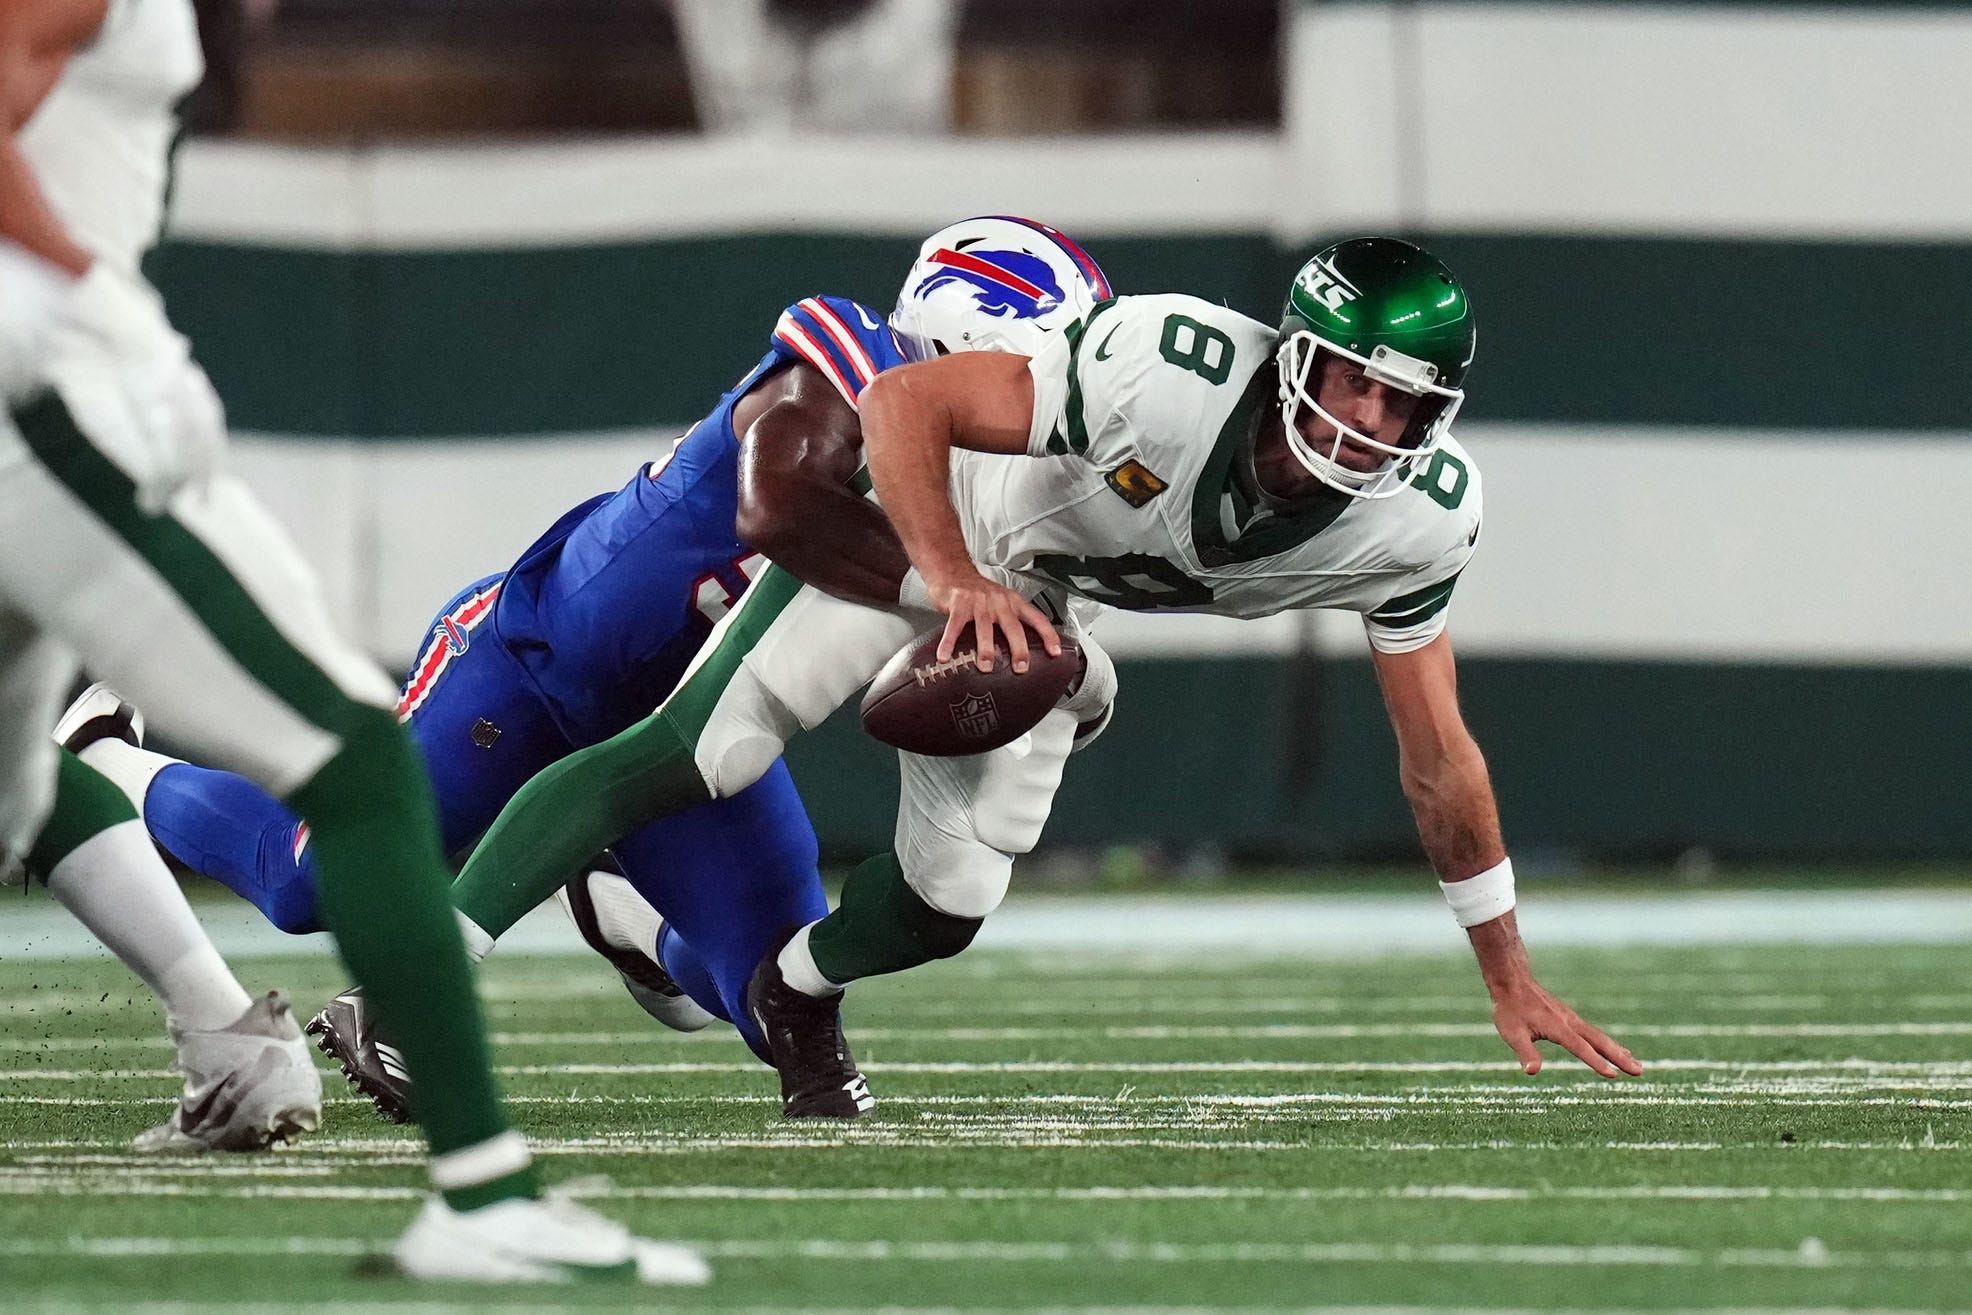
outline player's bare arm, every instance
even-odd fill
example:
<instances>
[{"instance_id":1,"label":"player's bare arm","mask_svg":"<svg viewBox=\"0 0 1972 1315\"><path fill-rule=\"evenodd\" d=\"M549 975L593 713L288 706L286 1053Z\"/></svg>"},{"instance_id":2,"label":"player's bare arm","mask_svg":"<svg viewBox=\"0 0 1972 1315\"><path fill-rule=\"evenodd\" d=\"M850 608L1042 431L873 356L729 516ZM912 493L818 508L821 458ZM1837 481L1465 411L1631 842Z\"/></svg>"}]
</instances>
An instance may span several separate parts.
<instances>
[{"instance_id":1,"label":"player's bare arm","mask_svg":"<svg viewBox=\"0 0 1972 1315\"><path fill-rule=\"evenodd\" d=\"M739 538L803 581L847 601L882 607L895 605L910 559L884 512L849 485L863 463L862 434L857 412L814 366L797 363L761 382L735 405L732 423L740 436L739 491L736 526Z\"/></svg>"},{"instance_id":2,"label":"player's bare arm","mask_svg":"<svg viewBox=\"0 0 1972 1315\"><path fill-rule=\"evenodd\" d=\"M17 135L53 86L70 54L96 34L106 16L107 0L0 0L0 107L5 113L4 133L0 133L0 235L75 278L87 272L92 258L72 238L50 209L16 142Z\"/></svg>"},{"instance_id":3,"label":"player's bare arm","mask_svg":"<svg viewBox=\"0 0 1972 1315\"><path fill-rule=\"evenodd\" d=\"M1506 859L1494 797L1482 754L1464 724L1457 702L1455 665L1448 636L1442 635L1410 653L1374 652L1374 662L1399 747L1402 788L1413 809L1426 853L1442 881L1456 884L1497 868ZM1584 1020L1536 981L1512 909L1466 929L1493 1002L1496 1028L1530 1075L1543 1066L1535 1041L1548 1040L1562 1046L1603 1077L1640 1074L1643 1068L1630 1051Z\"/></svg>"},{"instance_id":4,"label":"player's bare arm","mask_svg":"<svg viewBox=\"0 0 1972 1315\"><path fill-rule=\"evenodd\" d=\"M1027 670L1028 646L1022 623L1035 629L1051 656L1060 653L1060 639L1045 614L1017 591L986 578L971 560L948 489L951 448L1012 455L1025 454L1035 396L1027 357L1008 353L961 353L894 369L879 377L861 396L862 427L871 475L878 497L923 580L932 605L949 617L939 650L940 659L950 658L961 632L970 624L978 637L981 670L990 670L997 647L996 632L1005 635L1014 670Z\"/></svg>"}]
</instances>

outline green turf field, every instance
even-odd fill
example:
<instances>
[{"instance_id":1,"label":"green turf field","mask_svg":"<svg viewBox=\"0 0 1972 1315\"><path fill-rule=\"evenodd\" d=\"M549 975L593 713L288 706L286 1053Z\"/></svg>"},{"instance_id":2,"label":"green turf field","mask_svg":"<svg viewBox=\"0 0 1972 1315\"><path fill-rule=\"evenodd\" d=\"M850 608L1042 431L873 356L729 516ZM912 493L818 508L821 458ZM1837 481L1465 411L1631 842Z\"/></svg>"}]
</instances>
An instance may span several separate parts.
<instances>
[{"instance_id":1,"label":"green turf field","mask_svg":"<svg viewBox=\"0 0 1972 1315\"><path fill-rule=\"evenodd\" d=\"M728 1033L680 1037L650 1026L596 962L572 957L494 958L484 978L501 1063L550 1174L648 1233L697 1241L715 1259L715 1285L696 1292L413 1287L366 1264L409 1217L422 1179L413 1142L336 1088L324 1130L301 1147L256 1159L136 1160L124 1143L169 1107L156 1012L106 960L0 964L0 1310L313 1308L326 1311L698 1307L761 1310L1200 1308L1972 1309L1971 992L1963 947L1547 951L1542 976L1655 1064L1646 1080L1606 1085L1566 1061L1524 1078L1492 1035L1472 964L1462 956L1313 963L1067 958L983 952L856 990L848 1021L882 1107L849 1127L782 1124L762 1070ZM284 984L304 1007L342 983L321 959L239 962L249 984Z\"/></svg>"}]
</instances>

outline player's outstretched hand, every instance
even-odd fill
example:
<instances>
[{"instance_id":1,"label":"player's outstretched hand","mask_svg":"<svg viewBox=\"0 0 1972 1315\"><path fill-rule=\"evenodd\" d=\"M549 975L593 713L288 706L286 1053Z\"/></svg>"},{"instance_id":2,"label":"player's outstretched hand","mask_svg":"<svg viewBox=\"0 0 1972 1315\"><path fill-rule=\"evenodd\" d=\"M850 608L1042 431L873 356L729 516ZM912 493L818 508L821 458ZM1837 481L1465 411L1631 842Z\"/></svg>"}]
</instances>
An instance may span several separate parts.
<instances>
[{"instance_id":1,"label":"player's outstretched hand","mask_svg":"<svg viewBox=\"0 0 1972 1315\"><path fill-rule=\"evenodd\" d=\"M932 604L949 617L937 651L940 661L951 659L963 630L972 625L977 639L980 671L991 671L998 649L996 631L1005 635L1012 667L1018 673L1027 671L1030 651L1024 624L1033 628L1051 657L1061 654L1061 640L1047 615L1017 591L975 573L968 579L929 588Z\"/></svg>"},{"instance_id":2,"label":"player's outstretched hand","mask_svg":"<svg viewBox=\"0 0 1972 1315\"><path fill-rule=\"evenodd\" d=\"M1526 1074L1538 1074L1544 1062L1534 1042L1545 1039L1563 1047L1604 1078L1642 1074L1643 1066L1628 1049L1588 1022L1529 976L1494 994L1493 1019L1500 1036L1518 1057Z\"/></svg>"}]
</instances>

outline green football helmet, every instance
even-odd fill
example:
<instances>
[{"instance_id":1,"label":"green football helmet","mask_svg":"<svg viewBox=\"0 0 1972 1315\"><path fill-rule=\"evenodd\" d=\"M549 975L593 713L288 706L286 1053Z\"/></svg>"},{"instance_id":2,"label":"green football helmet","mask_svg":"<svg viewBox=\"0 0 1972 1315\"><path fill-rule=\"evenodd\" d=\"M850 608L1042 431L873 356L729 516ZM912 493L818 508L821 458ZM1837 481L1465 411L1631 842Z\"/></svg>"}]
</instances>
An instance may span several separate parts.
<instances>
[{"instance_id":1,"label":"green football helmet","mask_svg":"<svg viewBox=\"0 0 1972 1315\"><path fill-rule=\"evenodd\" d=\"M1442 263L1418 246L1392 238L1367 237L1344 240L1323 250L1301 268L1290 288L1283 311L1277 361L1281 411L1287 442L1301 464L1324 483L1354 498L1384 498L1398 493L1416 464L1437 448L1464 398L1462 385L1475 350L1475 327L1463 286ZM1421 399L1397 444L1382 442L1348 427L1319 404L1323 359L1328 354L1354 362L1366 377ZM1337 460L1344 440L1387 456L1383 464L1368 472L1355 471ZM1336 431L1331 441L1311 443L1295 422L1304 406Z\"/></svg>"}]
</instances>

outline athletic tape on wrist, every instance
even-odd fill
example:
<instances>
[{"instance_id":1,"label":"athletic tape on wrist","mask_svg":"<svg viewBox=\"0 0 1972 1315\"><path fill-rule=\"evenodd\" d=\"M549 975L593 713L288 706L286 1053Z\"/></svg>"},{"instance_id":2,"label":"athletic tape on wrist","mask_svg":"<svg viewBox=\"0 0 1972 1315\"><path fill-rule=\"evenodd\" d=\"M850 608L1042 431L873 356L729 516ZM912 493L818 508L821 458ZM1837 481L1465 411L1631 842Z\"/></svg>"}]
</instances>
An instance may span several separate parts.
<instances>
[{"instance_id":1,"label":"athletic tape on wrist","mask_svg":"<svg viewBox=\"0 0 1972 1315\"><path fill-rule=\"evenodd\" d=\"M1500 917L1515 907L1514 879L1510 859L1503 859L1497 866L1465 879L1453 882L1440 882L1440 887L1457 923L1465 929Z\"/></svg>"}]
</instances>

